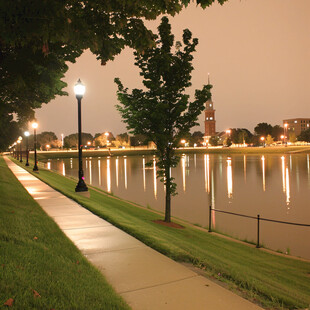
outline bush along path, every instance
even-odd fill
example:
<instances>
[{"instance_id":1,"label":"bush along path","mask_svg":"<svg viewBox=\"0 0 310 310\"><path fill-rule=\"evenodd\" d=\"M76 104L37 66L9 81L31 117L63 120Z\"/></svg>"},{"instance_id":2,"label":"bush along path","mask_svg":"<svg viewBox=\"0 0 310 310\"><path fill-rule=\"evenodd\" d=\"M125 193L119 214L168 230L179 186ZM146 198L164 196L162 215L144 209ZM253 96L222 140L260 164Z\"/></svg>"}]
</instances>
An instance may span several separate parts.
<instances>
[{"instance_id":1,"label":"bush along path","mask_svg":"<svg viewBox=\"0 0 310 310\"><path fill-rule=\"evenodd\" d=\"M8 168L1 156L0 157L0 267L0 309L8 307L15 309L98 309L118 309L131 309L105 280L99 271L90 264L73 244L63 233L55 223L30 196Z\"/></svg>"},{"instance_id":2,"label":"bush along path","mask_svg":"<svg viewBox=\"0 0 310 310\"><path fill-rule=\"evenodd\" d=\"M241 243L234 242L188 225L184 225L185 229L177 229L157 224L156 220L160 219L159 215L146 209L138 208L127 202L109 195L98 189L90 189L90 199L79 195L74 192L76 180L69 179L52 171L41 169L37 177L101 217L135 237L156 250L178 261L191 263L201 268L209 277L213 277L225 283L231 288L244 294L248 299L257 301L267 308L278 309L304 309L310 306L310 262L293 259L265 252Z\"/></svg>"}]
</instances>

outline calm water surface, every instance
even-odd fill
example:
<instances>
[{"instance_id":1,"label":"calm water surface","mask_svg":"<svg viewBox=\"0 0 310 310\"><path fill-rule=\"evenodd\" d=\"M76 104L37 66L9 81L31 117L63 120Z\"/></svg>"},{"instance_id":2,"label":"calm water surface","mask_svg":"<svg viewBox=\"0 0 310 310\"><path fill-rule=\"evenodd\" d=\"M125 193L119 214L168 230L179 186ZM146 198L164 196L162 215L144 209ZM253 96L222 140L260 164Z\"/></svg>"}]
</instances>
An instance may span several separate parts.
<instances>
[{"instance_id":1,"label":"calm water surface","mask_svg":"<svg viewBox=\"0 0 310 310\"><path fill-rule=\"evenodd\" d=\"M194 154L182 156L179 166L171 171L178 185L178 195L172 198L172 215L177 217L202 226L207 226L209 218L209 205L216 209L253 216L260 214L261 217L283 221L310 224L310 154L278 155L235 155L230 157L223 155ZM109 158L84 158L84 173L86 182L126 199L160 211L164 211L164 186L156 177L156 160L151 156L130 156L119 157L113 156ZM310 227L305 227L267 222L261 222L260 242L266 247L299 256L310 258ZM256 242L257 220L213 212L212 219L212 225L217 230L235 237ZM62 159L60 160L49 160L46 164L47 168L59 171L65 175L77 177L78 173L78 159ZM152 162L152 166L146 166L146 162Z\"/></svg>"}]
</instances>

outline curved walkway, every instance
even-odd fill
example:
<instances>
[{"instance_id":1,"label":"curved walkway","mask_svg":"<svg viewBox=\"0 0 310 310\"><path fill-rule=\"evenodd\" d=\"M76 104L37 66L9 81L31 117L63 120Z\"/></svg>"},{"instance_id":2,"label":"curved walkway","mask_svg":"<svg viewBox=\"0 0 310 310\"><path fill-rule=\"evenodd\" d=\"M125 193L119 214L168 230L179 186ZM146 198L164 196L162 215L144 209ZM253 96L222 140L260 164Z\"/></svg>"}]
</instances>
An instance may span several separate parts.
<instances>
[{"instance_id":1,"label":"curved walkway","mask_svg":"<svg viewBox=\"0 0 310 310\"><path fill-rule=\"evenodd\" d=\"M82 207L77 203L58 192L4 156L7 164L17 178L29 193L75 244L87 258L91 262L100 270L114 288L127 302L133 309L142 310L239 310L257 310L261 308L235 294L150 248L134 238Z\"/></svg>"}]
</instances>

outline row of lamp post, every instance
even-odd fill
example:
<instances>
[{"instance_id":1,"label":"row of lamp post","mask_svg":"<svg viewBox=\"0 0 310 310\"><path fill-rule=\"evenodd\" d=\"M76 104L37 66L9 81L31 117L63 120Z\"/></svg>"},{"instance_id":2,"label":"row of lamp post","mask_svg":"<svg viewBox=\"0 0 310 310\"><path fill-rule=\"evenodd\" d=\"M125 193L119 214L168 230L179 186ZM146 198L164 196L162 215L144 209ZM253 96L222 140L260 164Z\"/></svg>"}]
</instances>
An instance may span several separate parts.
<instances>
[{"instance_id":1,"label":"row of lamp post","mask_svg":"<svg viewBox=\"0 0 310 310\"><path fill-rule=\"evenodd\" d=\"M23 162L23 160L22 143L23 139L21 135L16 142L9 148L19 146L19 151L15 152L19 155L17 155L17 160L18 158L20 162ZM38 171L37 161L36 150L36 129L38 126L38 125L35 121L34 123L33 121L32 126L34 130L34 146L35 162L34 166L33 171ZM26 152L25 150L26 158L26 162L25 166L29 166L29 135L30 135L29 131L25 131L24 134L26 142Z\"/></svg>"},{"instance_id":2,"label":"row of lamp post","mask_svg":"<svg viewBox=\"0 0 310 310\"><path fill-rule=\"evenodd\" d=\"M75 83L74 90L78 104L78 146L79 168L79 173L78 175L79 179L75 189L76 192L87 192L88 189L84 180L83 166L82 157L82 151L83 147L82 140L81 112L81 101L85 92L85 87L82 83L80 78L76 84ZM38 123L33 121L32 126L34 133L34 164L33 171L38 171L37 158L37 138L36 131L38 127ZM19 159L22 163L22 140L24 139L20 136L18 139L10 148L19 145ZM29 166L29 161L28 138L30 134L27 130L24 134L26 138L26 166ZM63 134L62 136L62 146L63 144ZM110 134L106 133L107 137Z\"/></svg>"}]
</instances>

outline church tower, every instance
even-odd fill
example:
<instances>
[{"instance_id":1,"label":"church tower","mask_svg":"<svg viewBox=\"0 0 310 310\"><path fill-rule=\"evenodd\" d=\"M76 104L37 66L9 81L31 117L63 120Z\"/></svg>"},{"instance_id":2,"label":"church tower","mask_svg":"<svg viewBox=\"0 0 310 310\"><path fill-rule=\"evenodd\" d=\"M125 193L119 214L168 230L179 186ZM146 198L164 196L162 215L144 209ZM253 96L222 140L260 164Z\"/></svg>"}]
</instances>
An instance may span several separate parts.
<instances>
[{"instance_id":1,"label":"church tower","mask_svg":"<svg viewBox=\"0 0 310 310\"><path fill-rule=\"evenodd\" d=\"M215 124L216 123L215 118L215 111L213 106L212 97L206 102L205 115L205 139L208 140L209 140L210 137L215 135L216 131ZM208 75L208 84L210 84L209 73Z\"/></svg>"}]
</instances>

